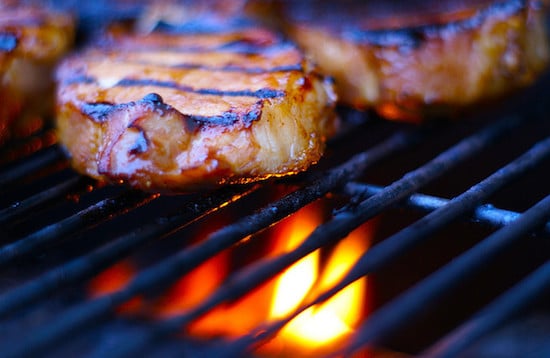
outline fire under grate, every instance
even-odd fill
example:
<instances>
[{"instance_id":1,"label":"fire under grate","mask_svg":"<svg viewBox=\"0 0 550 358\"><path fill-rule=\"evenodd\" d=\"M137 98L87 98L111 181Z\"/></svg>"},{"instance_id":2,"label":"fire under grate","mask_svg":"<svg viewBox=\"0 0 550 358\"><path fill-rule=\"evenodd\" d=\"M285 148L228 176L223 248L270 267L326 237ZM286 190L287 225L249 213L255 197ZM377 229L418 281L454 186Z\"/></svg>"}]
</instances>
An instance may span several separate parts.
<instances>
[{"instance_id":1,"label":"fire under grate","mask_svg":"<svg viewBox=\"0 0 550 358\"><path fill-rule=\"evenodd\" d=\"M544 109L531 105L531 110L492 114L493 118L422 126L388 123L368 115L343 110L349 129L330 143L327 157L314 170L296 177L253 185L222 188L211 192L172 196L149 194L122 187L101 187L69 170L62 152L55 144L15 159L5 159L0 176L2 192L0 265L2 269L0 304L2 356L13 357L82 353L94 356L135 356L143 352L232 356L255 355L254 348L276 335L285 324L307 308L323 302L360 277L376 275L428 241L446 239L436 234L458 221L483 228L485 234L423 276L377 306L356 328L347 342L331 354L346 355L370 345L412 354L451 356L467 351L481 338L547 296L550 278L547 236L550 231L550 198L544 185L550 151L549 127ZM395 222L391 232L367 249L347 274L331 287L306 297L298 307L281 319L267 321L248 333L235 338L212 338L207 345L196 337L181 335L182 329L222 304L237 300L315 250L329 247L372 218L392 216L415 212L415 220L405 223ZM241 243L255 240L258 234L309 204L320 199L331 202L331 214L294 250L272 257L260 257L229 274L222 284L198 305L165 319L150 320L116 313L117 308L136 297L162 295L167 287L208 259ZM398 335L414 335L416 318L446 300L505 251L523 241L532 241L528 248L535 250L531 264L509 263L521 267L522 276L482 302L429 341L419 337L416 345L399 344ZM122 289L93 299L86 294L86 282L112 265L145 250L152 258ZM167 242L185 243L187 227L208 224L218 211L245 212L198 242L188 243L176 252L166 252ZM520 198L519 209L506 210L490 205L513 189ZM14 158L13 146L3 148L3 158ZM446 189L449 195L427 195ZM41 134L27 140L36 142ZM550 349L548 344L537 349Z\"/></svg>"}]
</instances>

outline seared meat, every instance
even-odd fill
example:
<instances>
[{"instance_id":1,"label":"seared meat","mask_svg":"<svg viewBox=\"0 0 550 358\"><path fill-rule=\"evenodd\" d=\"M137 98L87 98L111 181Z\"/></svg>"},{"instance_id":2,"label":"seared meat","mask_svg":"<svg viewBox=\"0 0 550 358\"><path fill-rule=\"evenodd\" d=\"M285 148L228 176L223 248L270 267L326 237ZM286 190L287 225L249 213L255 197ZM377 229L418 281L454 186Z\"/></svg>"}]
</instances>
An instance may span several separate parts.
<instances>
[{"instance_id":1,"label":"seared meat","mask_svg":"<svg viewBox=\"0 0 550 358\"><path fill-rule=\"evenodd\" d=\"M53 12L33 7L11 6L0 3L0 144L11 135L24 128L26 121L30 121L34 117L49 114L53 109L54 82L52 76L53 68L62 55L69 49L73 39L74 26L72 18L68 15Z\"/></svg>"},{"instance_id":2,"label":"seared meat","mask_svg":"<svg viewBox=\"0 0 550 358\"><path fill-rule=\"evenodd\" d=\"M417 120L421 117L452 113L459 109L500 97L516 89L531 84L546 67L550 55L545 31L543 5L538 1L521 0L409 1L326 1L283 1L282 9L287 31L319 64L322 70L335 77L338 95L343 102L359 108L374 108L389 119Z\"/></svg>"},{"instance_id":3,"label":"seared meat","mask_svg":"<svg viewBox=\"0 0 550 358\"><path fill-rule=\"evenodd\" d=\"M176 33L160 32L138 35L119 28L112 30L109 37L96 46L65 60L58 69L57 122L60 141L67 149L77 170L107 182L124 182L148 191L185 191L225 183L241 183L299 172L319 160L323 152L326 138L333 130L335 117L334 108L335 99L331 82L324 79L294 46L270 31L246 25L201 32L195 28Z\"/></svg>"}]
</instances>

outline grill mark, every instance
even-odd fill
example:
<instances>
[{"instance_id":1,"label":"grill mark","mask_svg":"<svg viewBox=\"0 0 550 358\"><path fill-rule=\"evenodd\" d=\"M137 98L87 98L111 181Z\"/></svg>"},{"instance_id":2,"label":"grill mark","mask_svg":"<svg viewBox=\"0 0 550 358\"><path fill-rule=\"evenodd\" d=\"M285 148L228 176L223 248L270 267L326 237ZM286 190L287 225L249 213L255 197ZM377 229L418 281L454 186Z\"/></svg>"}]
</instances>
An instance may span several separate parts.
<instances>
[{"instance_id":1,"label":"grill mark","mask_svg":"<svg viewBox=\"0 0 550 358\"><path fill-rule=\"evenodd\" d=\"M268 44L260 43L251 43L250 41L241 39L231 41L217 45L206 47L198 45L192 46L168 46L161 43L137 43L121 44L116 40L107 41L98 45L105 50L111 50L118 51L122 50L136 52L147 52L153 50L169 51L173 53L198 53L221 52L249 55L272 55L281 52L292 50L296 50L296 46L292 43L287 41L282 41Z\"/></svg>"},{"instance_id":2,"label":"grill mark","mask_svg":"<svg viewBox=\"0 0 550 358\"><path fill-rule=\"evenodd\" d=\"M249 90L227 91L211 88L194 89L188 86L182 86L172 81L162 81L151 79L123 79L114 86L128 87L141 86L152 86L176 89L182 91L206 95L223 96L233 96L254 97L263 99L267 99L283 97L285 95L284 91L280 91L268 88L263 88L255 91Z\"/></svg>"},{"instance_id":3,"label":"grill mark","mask_svg":"<svg viewBox=\"0 0 550 358\"><path fill-rule=\"evenodd\" d=\"M127 79L129 78L118 81L113 87L140 87L149 86L175 89L180 91L205 95L240 97L253 97L263 99L271 99L285 97L285 92L269 88L262 88L258 90L243 90L227 91L211 88L207 88L195 89L191 87L179 85L178 83L171 81L162 81L151 79ZM95 78L87 76L78 76L76 77L67 79L63 83L67 85L78 84L82 83L89 84L95 84L99 85Z\"/></svg>"},{"instance_id":4,"label":"grill mark","mask_svg":"<svg viewBox=\"0 0 550 358\"><path fill-rule=\"evenodd\" d=\"M292 48L294 49L295 47L292 43L284 41L278 41L274 43L267 43L260 41L255 41L252 39L238 39L220 45L214 50L224 52L231 52L247 54L261 54L272 53L282 51L286 49Z\"/></svg>"},{"instance_id":5,"label":"grill mark","mask_svg":"<svg viewBox=\"0 0 550 358\"><path fill-rule=\"evenodd\" d=\"M133 65L153 66L161 68L176 69L201 70L216 72L231 72L247 74L260 74L286 72L305 72L301 61L297 63L286 65L274 66L269 68L257 67L247 67L231 64L220 66L215 66L205 65L198 63L186 62L175 64L166 64L149 61L134 60L123 58L119 59L114 59L111 61L118 63L123 63Z\"/></svg>"},{"instance_id":6,"label":"grill mark","mask_svg":"<svg viewBox=\"0 0 550 358\"><path fill-rule=\"evenodd\" d=\"M3 32L5 33L0 33L0 51L5 52L10 52L14 50L17 46L18 42L18 39L16 35L8 32Z\"/></svg>"},{"instance_id":7,"label":"grill mark","mask_svg":"<svg viewBox=\"0 0 550 358\"><path fill-rule=\"evenodd\" d=\"M101 101L103 102L84 103L80 105L80 111L87 116L91 118L96 122L101 123L105 122L108 118L109 114L117 109L122 108L118 105L108 102Z\"/></svg>"},{"instance_id":8,"label":"grill mark","mask_svg":"<svg viewBox=\"0 0 550 358\"><path fill-rule=\"evenodd\" d=\"M224 126L229 126L235 124L237 121L242 120L245 126L248 127L255 121L259 119L261 115L263 107L263 101L258 101L251 110L245 113L238 113L231 111L224 112L220 115L212 116L186 115L191 119L197 122L210 124Z\"/></svg>"},{"instance_id":9,"label":"grill mark","mask_svg":"<svg viewBox=\"0 0 550 358\"><path fill-rule=\"evenodd\" d=\"M211 71L230 72L236 72L250 74L261 74L266 73L285 72L289 72L298 71L303 72L303 68L301 63L271 67L272 68L250 67L244 67L236 65L228 65L219 67L215 66L210 66L198 64L190 63L184 63L180 64L168 66L166 66L171 68L186 69L195 69ZM151 65L155 65L152 62Z\"/></svg>"},{"instance_id":10,"label":"grill mark","mask_svg":"<svg viewBox=\"0 0 550 358\"><path fill-rule=\"evenodd\" d=\"M238 114L234 112L229 111L221 114L222 115L210 116L188 115L189 118L197 122L204 123L214 124L224 126L228 126L234 124L238 119Z\"/></svg>"},{"instance_id":11,"label":"grill mark","mask_svg":"<svg viewBox=\"0 0 550 358\"><path fill-rule=\"evenodd\" d=\"M96 122L102 123L108 120L109 115L115 111L132 107L139 104L143 104L149 106L150 110L157 111L162 115L166 111L172 108L169 104L164 103L162 97L155 93L150 93L143 97L141 100L133 102L119 104L115 104L111 102L102 101L98 102L89 102L81 104L80 107L80 111Z\"/></svg>"},{"instance_id":12,"label":"grill mark","mask_svg":"<svg viewBox=\"0 0 550 358\"><path fill-rule=\"evenodd\" d=\"M175 109L168 104L164 103L162 97L155 93L150 93L141 100L127 103L117 104L103 101L99 102L88 102L80 105L80 111L97 123L102 123L108 121L111 114L116 111L126 109L141 104L146 104L153 111L157 111L161 116L169 109ZM192 123L217 125L222 126L229 126L241 121L247 127L260 118L262 111L264 102L261 100L254 104L250 110L243 113L232 111L227 111L218 115L208 116L204 116L188 114L182 114L185 118L189 128L196 128ZM143 137L143 140L137 142L133 150L136 155L142 149L146 150L148 143L147 137ZM139 128L131 124L130 127Z\"/></svg>"},{"instance_id":13,"label":"grill mark","mask_svg":"<svg viewBox=\"0 0 550 358\"><path fill-rule=\"evenodd\" d=\"M486 20L492 16L510 16L524 9L528 6L525 0L510 0L503 2L496 2L481 10L469 18L464 19L441 24L433 24L403 28L371 30L365 29L360 29L349 26L342 27L342 33L344 37L351 41L379 46L399 46L416 48L429 38L439 36L446 31L453 33L457 33L475 29L482 25Z\"/></svg>"},{"instance_id":14,"label":"grill mark","mask_svg":"<svg viewBox=\"0 0 550 358\"><path fill-rule=\"evenodd\" d=\"M156 24L153 31L159 31L174 34L222 34L230 30L251 28L250 27L253 23L249 19L241 18L219 20L219 18L209 17L205 18L204 17L196 19L184 22L184 23L175 25L162 20Z\"/></svg>"}]
</instances>

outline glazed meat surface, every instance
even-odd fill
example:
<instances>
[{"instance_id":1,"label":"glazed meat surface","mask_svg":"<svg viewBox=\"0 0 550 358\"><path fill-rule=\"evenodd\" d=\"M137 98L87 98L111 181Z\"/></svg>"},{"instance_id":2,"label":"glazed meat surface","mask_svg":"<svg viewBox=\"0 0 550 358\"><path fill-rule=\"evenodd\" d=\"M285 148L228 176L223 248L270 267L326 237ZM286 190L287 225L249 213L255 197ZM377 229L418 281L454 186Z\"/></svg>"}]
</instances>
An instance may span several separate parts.
<instances>
[{"instance_id":1,"label":"glazed meat surface","mask_svg":"<svg viewBox=\"0 0 550 358\"><path fill-rule=\"evenodd\" d=\"M319 64L323 71L335 77L339 98L347 104L359 108L374 108L384 116L393 119L417 121L422 118L449 114L476 104L493 100L530 84L546 69L549 53L544 21L544 6L540 1L504 0L383 1L325 1L283 1L279 4L285 29L291 38L298 42Z\"/></svg>"},{"instance_id":2,"label":"glazed meat surface","mask_svg":"<svg viewBox=\"0 0 550 358\"><path fill-rule=\"evenodd\" d=\"M36 116L44 116L50 114L53 109L54 98L53 75L54 67L63 54L67 52L73 40L74 32L74 25L73 20L69 15L53 12L45 9L4 4L0 0L0 144L6 140L20 129L25 128L25 122Z\"/></svg>"},{"instance_id":3,"label":"glazed meat surface","mask_svg":"<svg viewBox=\"0 0 550 358\"><path fill-rule=\"evenodd\" d=\"M126 182L135 187L150 191L181 192L226 183L241 183L300 172L319 160L323 152L326 138L334 128L334 95L331 82L324 79L294 46L270 31L244 24L210 32L189 30L172 33L158 31L140 35L117 27L98 44L65 60L58 70L57 125L60 140L70 154L74 166L78 171L107 182Z\"/></svg>"}]
</instances>

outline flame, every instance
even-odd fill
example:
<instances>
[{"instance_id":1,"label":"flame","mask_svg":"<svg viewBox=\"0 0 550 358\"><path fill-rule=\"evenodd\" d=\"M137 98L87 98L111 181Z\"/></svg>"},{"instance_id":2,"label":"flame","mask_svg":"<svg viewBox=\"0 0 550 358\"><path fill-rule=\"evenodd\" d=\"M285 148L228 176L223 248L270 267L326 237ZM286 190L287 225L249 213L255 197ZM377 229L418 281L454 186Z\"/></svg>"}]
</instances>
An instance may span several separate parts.
<instances>
[{"instance_id":1,"label":"flame","mask_svg":"<svg viewBox=\"0 0 550 358\"><path fill-rule=\"evenodd\" d=\"M370 231L366 225L356 230L337 245L332 252L323 270L319 269L321 256L318 250L303 258L288 269L278 278L275 289L270 312L270 317L275 319L284 317L297 307L312 290L324 290L336 283L367 248ZM326 302L310 308L299 315L286 325L277 337L292 346L299 346L301 350L308 350L313 346L317 350L321 347L330 345L349 334L357 324L362 315L366 298L366 279L361 279L350 285ZM320 218L314 218L320 212L313 207L299 212L294 221L289 227L291 233L287 241L290 249L300 243L320 222Z\"/></svg>"},{"instance_id":2,"label":"flame","mask_svg":"<svg viewBox=\"0 0 550 358\"><path fill-rule=\"evenodd\" d=\"M276 277L234 302L222 305L209 312L186 327L185 333L195 337L215 337L235 338L249 333L271 320L285 317L294 310L308 297L333 286L368 247L372 228L368 222L342 240L327 253L317 250L308 255ZM273 340L260 347L259 354L269 356L311 356L334 349L358 324L368 305L366 279L361 279L350 285L329 300L304 311L284 327ZM136 312L136 308L150 313L157 319L175 316L191 310L213 294L235 268L236 263L232 261L234 251L224 250L185 275L159 298L151 302L140 298L138 304L134 302L119 308L123 312ZM267 239L271 239L271 245L262 246L258 256L275 256L295 249L323 220L323 207L319 204L312 204L294 214L266 233ZM94 297L123 289L135 275L136 269L131 261L124 261L115 265L93 279L89 287ZM200 230L196 236L197 240L207 237L215 228L223 226L224 221Z\"/></svg>"},{"instance_id":3,"label":"flame","mask_svg":"<svg viewBox=\"0 0 550 358\"><path fill-rule=\"evenodd\" d=\"M231 258L232 252L228 249L207 260L184 276L164 294L160 301L155 304L154 315L161 317L168 317L177 315L194 308L213 293L218 287L222 285L228 274L232 265ZM187 334L197 337L210 337L214 336L237 337L247 333L262 322L268 314L270 291L265 285L249 293L234 303L221 305L195 321L186 330ZM222 220L204 229L196 236L201 240L226 223Z\"/></svg>"},{"instance_id":4,"label":"flame","mask_svg":"<svg viewBox=\"0 0 550 358\"><path fill-rule=\"evenodd\" d=\"M229 269L229 253L225 251L200 265L179 280L162 299L157 305L157 314L162 317L168 317L180 314L196 306L216 290L223 282ZM268 301L269 297L266 291L258 288L233 304L227 304L218 307L192 323L187 329L188 334L198 337L210 337L214 336L235 337L245 334L260 323L265 316L262 312L267 312L267 303L262 310L262 302Z\"/></svg>"},{"instance_id":5,"label":"flame","mask_svg":"<svg viewBox=\"0 0 550 358\"><path fill-rule=\"evenodd\" d=\"M228 262L228 254L222 253L206 261L188 274L179 279L169 290L164 296L161 304L158 305L158 313L162 316L168 317L176 315L198 304L210 294L221 284L226 273Z\"/></svg>"},{"instance_id":6,"label":"flame","mask_svg":"<svg viewBox=\"0 0 550 358\"><path fill-rule=\"evenodd\" d=\"M330 257L323 263L320 249L316 250L286 270L278 276L235 302L219 306L191 324L186 330L187 334L197 337L207 337L220 336L228 338L235 338L250 332L270 319L285 317L303 301L313 291L323 290L333 285L368 247L368 239L371 231L367 224L355 231L333 248ZM319 347L330 347L333 343L352 331L364 313L366 297L366 280L362 279L347 287L325 303L311 308L302 313L285 326L274 340L261 348L260 353L268 356L291 353L294 357L297 351L304 352L312 347L319 353ZM163 297L156 305L156 314L161 317L173 316L194 308L215 291L223 283L231 269L231 251L225 250L202 264L179 280ZM270 233L274 241L267 251L267 255L276 255L293 250L322 222L323 208L315 203L302 209L282 222ZM285 348L281 349L281 341Z\"/></svg>"},{"instance_id":7,"label":"flame","mask_svg":"<svg viewBox=\"0 0 550 358\"><path fill-rule=\"evenodd\" d=\"M272 299L272 304L270 312L271 317L276 318L282 317L290 311L298 306L314 285L317 273L317 269L320 263L320 253L318 250L305 257L283 272L275 284L275 293L276 299ZM289 218L278 235L279 239L274 251L278 252L282 252L294 250L315 228L322 220L319 208L314 206L308 206ZM284 293L289 291L289 295Z\"/></svg>"}]
</instances>

